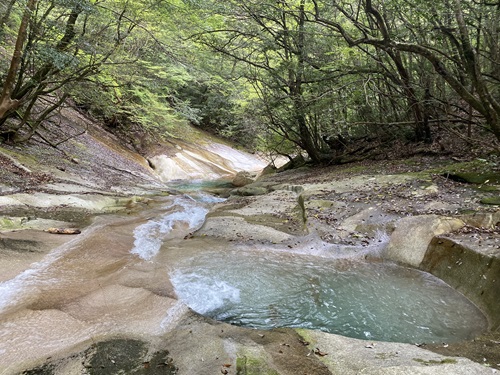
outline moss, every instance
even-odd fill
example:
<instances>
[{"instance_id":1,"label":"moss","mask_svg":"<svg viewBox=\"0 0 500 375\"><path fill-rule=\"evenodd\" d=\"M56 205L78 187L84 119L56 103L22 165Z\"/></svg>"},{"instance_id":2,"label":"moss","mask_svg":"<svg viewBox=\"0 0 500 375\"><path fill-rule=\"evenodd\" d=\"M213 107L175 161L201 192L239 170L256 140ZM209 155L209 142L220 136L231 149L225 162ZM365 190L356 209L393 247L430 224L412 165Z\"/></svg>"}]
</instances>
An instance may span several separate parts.
<instances>
[{"instance_id":1,"label":"moss","mask_svg":"<svg viewBox=\"0 0 500 375\"><path fill-rule=\"evenodd\" d=\"M26 166L29 165L35 165L39 164L35 158L28 155L15 152L9 149L3 148L0 147L0 151L10 156L16 160L18 162Z\"/></svg>"},{"instance_id":2,"label":"moss","mask_svg":"<svg viewBox=\"0 0 500 375\"><path fill-rule=\"evenodd\" d=\"M486 171L482 171L478 172L458 172L454 173L448 172L444 172L443 176L455 181L474 184L485 184L489 183L492 184L496 184L500 183L500 173L496 172Z\"/></svg>"},{"instance_id":3,"label":"moss","mask_svg":"<svg viewBox=\"0 0 500 375\"><path fill-rule=\"evenodd\" d=\"M278 375L280 374L275 370L270 368L264 359L246 356L242 356L236 358L236 375Z\"/></svg>"},{"instance_id":4,"label":"moss","mask_svg":"<svg viewBox=\"0 0 500 375\"><path fill-rule=\"evenodd\" d=\"M309 330L300 328L294 329L301 338L303 342L311 342L312 340Z\"/></svg>"},{"instance_id":5,"label":"moss","mask_svg":"<svg viewBox=\"0 0 500 375\"><path fill-rule=\"evenodd\" d=\"M500 190L498 186L487 185L485 184L483 185L478 186L475 188L479 191L486 192L500 192Z\"/></svg>"},{"instance_id":6,"label":"moss","mask_svg":"<svg viewBox=\"0 0 500 375\"><path fill-rule=\"evenodd\" d=\"M14 229L19 227L19 223L14 222L14 220L10 218L4 217L0 217L0 230L7 230Z\"/></svg>"},{"instance_id":7,"label":"moss","mask_svg":"<svg viewBox=\"0 0 500 375\"><path fill-rule=\"evenodd\" d=\"M158 351L148 356L148 347L147 343L137 340L117 339L101 342L94 344L86 350L78 355L47 363L41 366L21 372L22 375L52 375L58 373L61 364L77 360L85 367L85 374L96 375L122 374L135 375L175 375L178 371L171 358L167 356L169 354L166 350Z\"/></svg>"},{"instance_id":8,"label":"moss","mask_svg":"<svg viewBox=\"0 0 500 375\"><path fill-rule=\"evenodd\" d=\"M398 357L398 356L397 352L391 352L387 353L381 352L382 353L378 353L374 356L378 359L385 360Z\"/></svg>"},{"instance_id":9,"label":"moss","mask_svg":"<svg viewBox=\"0 0 500 375\"><path fill-rule=\"evenodd\" d=\"M304 201L304 197L301 193L298 198L298 203L299 215L303 223L306 224L307 220L306 210Z\"/></svg>"},{"instance_id":10,"label":"moss","mask_svg":"<svg viewBox=\"0 0 500 375\"><path fill-rule=\"evenodd\" d=\"M433 365L452 364L456 364L457 362L457 360L450 358L446 358L442 360L426 360L419 358L413 358L414 361L421 363L428 366L429 365Z\"/></svg>"},{"instance_id":11,"label":"moss","mask_svg":"<svg viewBox=\"0 0 500 375\"><path fill-rule=\"evenodd\" d=\"M500 205L500 197L487 197L481 199L480 203L488 205Z\"/></svg>"}]
</instances>

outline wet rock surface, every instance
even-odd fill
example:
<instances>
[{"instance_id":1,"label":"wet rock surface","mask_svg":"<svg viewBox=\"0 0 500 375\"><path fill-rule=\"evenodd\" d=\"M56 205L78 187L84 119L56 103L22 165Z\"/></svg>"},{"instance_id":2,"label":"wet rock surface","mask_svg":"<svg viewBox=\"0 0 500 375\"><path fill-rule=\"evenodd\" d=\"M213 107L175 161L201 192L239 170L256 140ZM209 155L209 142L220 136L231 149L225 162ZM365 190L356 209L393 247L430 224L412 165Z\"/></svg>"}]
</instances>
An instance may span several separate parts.
<instances>
[{"instance_id":1,"label":"wet rock surface","mask_svg":"<svg viewBox=\"0 0 500 375\"><path fill-rule=\"evenodd\" d=\"M42 288L43 299L26 301L26 308L17 315L1 315L0 323L10 325L25 321L24 330L9 344L12 351L1 364L0 374L186 374L445 374L493 374L500 368L500 333L497 328L474 340L451 344L416 345L358 340L316 331L285 329L265 331L232 326L199 316L177 301L164 268L168 263L143 262L129 255L134 240L131 234L141 221L127 218L155 206L144 200L145 195L171 191L157 178L144 160L101 144L102 157L97 168L78 153L75 144L65 151L73 156L37 170L41 157L49 159L54 156L43 149L23 160L15 149L9 151L26 169L11 164L6 156L0 160L10 168L2 168L2 215L11 220L0 228L0 262L11 270L2 281L7 280L50 255L52 250L73 240L42 232L44 228L55 223L39 221L36 227L28 226L26 218L53 220L82 229L80 251L57 260L77 270L83 267L92 271L84 281L78 275L55 290ZM444 173L454 168L451 160L414 159L410 161L363 164L291 171L266 176L244 187L252 194L237 194L213 207L202 229L168 245L188 253L204 246L235 246L243 249L261 244L292 253L313 247L319 256L381 259L391 236L404 228L430 226L427 248L423 242L416 257L393 259L440 274L439 269L464 269L458 258L449 258L449 263L435 262L439 254L435 241L459 243L471 254L480 254L477 264L470 266L467 273L453 272L439 276L457 280L457 290L472 273L482 280L477 289L464 287L463 292L489 296L483 309L498 313L496 266L499 258L500 238L498 226L498 206L481 204L482 200L495 198L497 182L483 179L478 190L476 185L450 179ZM46 322L56 322L48 336L40 339L40 347L30 348L29 338L45 329ZM117 215L111 223L95 226L90 219L103 212ZM434 220L464 222L443 230L434 230ZM125 166L119 159L121 152L129 155ZM86 139L85 147L93 147L93 141ZM67 335L73 335L74 341L64 341Z\"/></svg>"}]
</instances>

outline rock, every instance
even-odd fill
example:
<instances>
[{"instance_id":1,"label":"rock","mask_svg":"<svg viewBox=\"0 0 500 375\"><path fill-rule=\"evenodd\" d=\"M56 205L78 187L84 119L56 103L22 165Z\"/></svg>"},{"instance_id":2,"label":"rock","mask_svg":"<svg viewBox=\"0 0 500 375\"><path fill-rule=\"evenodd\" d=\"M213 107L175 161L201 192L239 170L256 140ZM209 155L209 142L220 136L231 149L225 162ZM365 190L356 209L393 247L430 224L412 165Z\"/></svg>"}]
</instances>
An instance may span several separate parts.
<instances>
[{"instance_id":1,"label":"rock","mask_svg":"<svg viewBox=\"0 0 500 375\"><path fill-rule=\"evenodd\" d=\"M264 195L268 193L268 189L264 187L260 186L246 186L238 189L232 190L231 193L232 195L247 196L253 196Z\"/></svg>"},{"instance_id":2,"label":"rock","mask_svg":"<svg viewBox=\"0 0 500 375\"><path fill-rule=\"evenodd\" d=\"M388 214L376 207L370 207L356 214L345 219L338 228L341 230L351 232L360 232L374 236L378 232L386 232L390 233L393 229L393 227L396 216Z\"/></svg>"},{"instance_id":3,"label":"rock","mask_svg":"<svg viewBox=\"0 0 500 375\"><path fill-rule=\"evenodd\" d=\"M423 260L431 240L436 236L462 228L464 224L463 220L433 215L423 215L421 216L407 217L400 220L396 223L396 228L392 235L388 246L383 252L383 257L390 260L406 264L418 268Z\"/></svg>"},{"instance_id":4,"label":"rock","mask_svg":"<svg viewBox=\"0 0 500 375\"><path fill-rule=\"evenodd\" d=\"M221 217L208 217L201 229L196 232L196 236L209 236L219 238L223 238L232 241L244 241L248 240L263 241L267 241L273 243L281 243L289 240L293 238L291 235L264 225L248 223L243 217L229 216L223 216Z\"/></svg>"},{"instance_id":5,"label":"rock","mask_svg":"<svg viewBox=\"0 0 500 375\"><path fill-rule=\"evenodd\" d=\"M447 238L437 237L432 240L421 264L422 269L438 277L463 294L481 309L489 319L490 329L495 330L500 329L500 289L498 285L500 281L500 258L484 254L454 240Z\"/></svg>"},{"instance_id":6,"label":"rock","mask_svg":"<svg viewBox=\"0 0 500 375\"><path fill-rule=\"evenodd\" d=\"M277 168L272 164L269 164L262 170L260 175L263 176L274 174L277 172Z\"/></svg>"},{"instance_id":7,"label":"rock","mask_svg":"<svg viewBox=\"0 0 500 375\"><path fill-rule=\"evenodd\" d=\"M499 184L500 182L500 173L496 172L488 173L466 172L459 172L457 173L444 173L442 176L458 182L476 184L484 184L488 183Z\"/></svg>"},{"instance_id":8,"label":"rock","mask_svg":"<svg viewBox=\"0 0 500 375\"><path fill-rule=\"evenodd\" d=\"M415 190L410 193L416 197L423 197L428 196L435 195L439 193L439 189L437 185L433 184L429 185L429 186Z\"/></svg>"},{"instance_id":9,"label":"rock","mask_svg":"<svg viewBox=\"0 0 500 375\"><path fill-rule=\"evenodd\" d=\"M309 210L317 210L321 211L327 209L336 208L340 208L345 209L347 203L343 202L338 202L334 201L317 199L312 199L314 200L309 200L305 202L305 207Z\"/></svg>"},{"instance_id":10,"label":"rock","mask_svg":"<svg viewBox=\"0 0 500 375\"><path fill-rule=\"evenodd\" d=\"M241 171L243 172L238 172L235 176L232 181L232 184L236 187L242 187L250 184L254 182L256 177L256 175L252 175L251 173L246 171Z\"/></svg>"},{"instance_id":11,"label":"rock","mask_svg":"<svg viewBox=\"0 0 500 375\"><path fill-rule=\"evenodd\" d=\"M273 185L271 188L272 191L283 190L290 191L294 192L298 194L302 193L304 190L303 186L299 185L281 184L277 184L279 185Z\"/></svg>"},{"instance_id":12,"label":"rock","mask_svg":"<svg viewBox=\"0 0 500 375\"><path fill-rule=\"evenodd\" d=\"M404 375L409 374L430 375L453 374L458 375L487 374L494 374L498 372L478 363L475 363L468 359L457 357L447 357L422 349L415 345L409 344L386 342L374 342L359 340L321 332L299 329L298 332L309 344L311 351L318 347L321 352L334 354L323 356L315 356L328 367L332 374L355 375L359 374L382 375Z\"/></svg>"},{"instance_id":13,"label":"rock","mask_svg":"<svg viewBox=\"0 0 500 375\"><path fill-rule=\"evenodd\" d=\"M481 199L480 203L488 205L500 205L500 197L488 197Z\"/></svg>"},{"instance_id":14,"label":"rock","mask_svg":"<svg viewBox=\"0 0 500 375\"><path fill-rule=\"evenodd\" d=\"M477 228L481 228L494 229L500 222L500 211L493 213L476 213L468 215L463 215L461 218L466 224Z\"/></svg>"}]
</instances>

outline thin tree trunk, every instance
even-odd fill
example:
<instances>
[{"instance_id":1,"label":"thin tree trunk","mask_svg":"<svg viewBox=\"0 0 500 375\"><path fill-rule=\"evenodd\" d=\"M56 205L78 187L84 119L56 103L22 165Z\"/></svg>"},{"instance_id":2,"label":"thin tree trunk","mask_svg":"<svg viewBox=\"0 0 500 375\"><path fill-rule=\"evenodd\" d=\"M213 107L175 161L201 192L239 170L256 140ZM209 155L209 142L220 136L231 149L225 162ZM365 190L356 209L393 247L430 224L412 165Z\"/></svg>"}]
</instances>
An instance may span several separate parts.
<instances>
[{"instance_id":1,"label":"thin tree trunk","mask_svg":"<svg viewBox=\"0 0 500 375\"><path fill-rule=\"evenodd\" d=\"M20 101L12 99L11 95L16 81L16 77L21 61L24 43L26 39L29 22L31 15L37 4L37 0L29 0L21 22L17 36L15 47L10 66L5 80L3 83L2 92L0 96L0 120L6 117L11 112L18 108Z\"/></svg>"},{"instance_id":2,"label":"thin tree trunk","mask_svg":"<svg viewBox=\"0 0 500 375\"><path fill-rule=\"evenodd\" d=\"M10 17L10 15L12 11L13 6L16 1L17 0L10 0L10 1L5 7L4 14L0 19L0 35L4 32L4 28L8 21Z\"/></svg>"}]
</instances>

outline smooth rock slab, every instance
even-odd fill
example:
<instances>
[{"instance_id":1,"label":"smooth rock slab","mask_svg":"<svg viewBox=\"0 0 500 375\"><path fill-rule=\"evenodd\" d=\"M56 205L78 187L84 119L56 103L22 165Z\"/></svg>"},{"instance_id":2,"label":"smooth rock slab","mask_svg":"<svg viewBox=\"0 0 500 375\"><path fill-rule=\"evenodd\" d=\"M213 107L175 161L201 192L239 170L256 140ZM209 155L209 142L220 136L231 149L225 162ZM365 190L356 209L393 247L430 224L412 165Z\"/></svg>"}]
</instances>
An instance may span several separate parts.
<instances>
[{"instance_id":1,"label":"smooth rock slab","mask_svg":"<svg viewBox=\"0 0 500 375\"><path fill-rule=\"evenodd\" d=\"M383 258L402 263L418 268L422 262L428 247L432 239L436 236L454 231L464 226L463 221L459 219L442 217L435 215L420 215L422 216L407 217L402 219L397 222L395 231L393 232L388 246L383 252Z\"/></svg>"},{"instance_id":2,"label":"smooth rock slab","mask_svg":"<svg viewBox=\"0 0 500 375\"><path fill-rule=\"evenodd\" d=\"M420 348L415 345L398 343L382 342L370 342L316 331L304 330L297 331L308 342L312 353L319 351L323 355L319 358L330 370L332 374L353 375L365 374L376 375L384 375L388 374L395 375L441 375L445 374L464 375L499 374L498 370L492 369L464 358L456 357L446 357Z\"/></svg>"}]
</instances>

